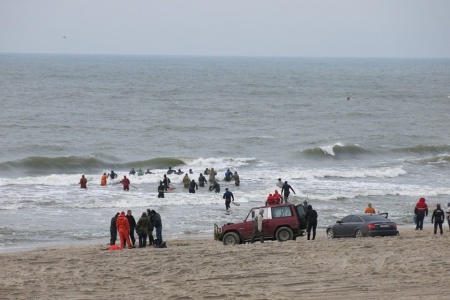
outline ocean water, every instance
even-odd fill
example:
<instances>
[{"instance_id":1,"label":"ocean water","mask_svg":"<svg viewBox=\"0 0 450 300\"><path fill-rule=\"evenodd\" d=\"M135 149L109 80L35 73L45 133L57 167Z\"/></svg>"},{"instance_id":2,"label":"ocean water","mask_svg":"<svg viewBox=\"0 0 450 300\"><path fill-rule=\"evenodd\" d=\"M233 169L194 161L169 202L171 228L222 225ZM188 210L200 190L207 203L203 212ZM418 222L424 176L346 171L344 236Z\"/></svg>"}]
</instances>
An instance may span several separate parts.
<instances>
[{"instance_id":1,"label":"ocean water","mask_svg":"<svg viewBox=\"0 0 450 300\"><path fill-rule=\"evenodd\" d=\"M268 194L275 190L277 179L287 180L297 193L291 197L293 202L308 201L318 211L320 230L348 214L363 211L368 202L402 226L412 226L413 208L419 197L425 197L430 206L450 202L449 166L450 160L449 106L450 102L450 59L388 59L187 57L0 54L0 136L0 251L17 251L44 246L89 242L109 242L109 222L116 212L131 209L136 219L148 208L158 211L162 216L164 238L212 237L214 223L238 222L245 218L249 209L263 204ZM157 186L169 166L186 171L192 168L195 180L204 169L214 167L220 180L227 168L240 174L241 187L220 181L222 192L229 186L239 204L226 213L222 196L201 188L193 195L181 186L182 175L169 175L176 188L163 199L157 199ZM120 185L110 181L106 187L100 186L101 173L114 169L122 178L132 167L152 170L155 174L131 177L131 191L122 191ZM83 173L89 180L87 191L80 189L77 183Z\"/></svg>"}]
</instances>

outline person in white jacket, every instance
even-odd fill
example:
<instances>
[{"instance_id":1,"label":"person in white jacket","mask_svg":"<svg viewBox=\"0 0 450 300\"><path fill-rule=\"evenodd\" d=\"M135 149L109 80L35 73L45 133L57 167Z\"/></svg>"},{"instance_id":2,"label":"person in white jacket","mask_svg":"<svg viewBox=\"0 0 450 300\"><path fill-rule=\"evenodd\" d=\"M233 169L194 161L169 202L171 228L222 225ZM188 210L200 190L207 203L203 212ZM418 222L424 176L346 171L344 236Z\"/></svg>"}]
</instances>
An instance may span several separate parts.
<instances>
[{"instance_id":1,"label":"person in white jacket","mask_svg":"<svg viewBox=\"0 0 450 300\"><path fill-rule=\"evenodd\" d=\"M254 243L254 240L259 237L260 237L261 244L262 243L264 243L263 224L263 217L264 209L262 208L260 208L259 213L255 218L254 220L253 233L251 240L251 243Z\"/></svg>"}]
</instances>

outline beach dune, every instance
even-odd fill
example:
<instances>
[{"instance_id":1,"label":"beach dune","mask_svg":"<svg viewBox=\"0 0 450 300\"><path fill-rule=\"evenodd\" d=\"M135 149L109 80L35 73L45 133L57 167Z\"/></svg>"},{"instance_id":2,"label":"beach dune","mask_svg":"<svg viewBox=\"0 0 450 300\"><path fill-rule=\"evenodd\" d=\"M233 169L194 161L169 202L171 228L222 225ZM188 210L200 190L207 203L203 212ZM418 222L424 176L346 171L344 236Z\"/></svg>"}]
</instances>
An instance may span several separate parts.
<instances>
[{"instance_id":1,"label":"beach dune","mask_svg":"<svg viewBox=\"0 0 450 300\"><path fill-rule=\"evenodd\" d=\"M446 289L450 278L450 257L447 253L450 245L450 233L447 228L443 236L433 234L431 228L425 228L422 232L409 229L400 229L400 236L396 237L327 240L322 230L315 241L307 241L305 237L282 243L273 241L235 246L224 246L212 239L191 239L167 241L168 249L147 248L116 251L105 250L107 245L94 245L41 249L25 252L0 254L0 260L3 275L0 283L1 299L116 299L120 298L135 299L241 299L446 299Z\"/></svg>"}]
</instances>

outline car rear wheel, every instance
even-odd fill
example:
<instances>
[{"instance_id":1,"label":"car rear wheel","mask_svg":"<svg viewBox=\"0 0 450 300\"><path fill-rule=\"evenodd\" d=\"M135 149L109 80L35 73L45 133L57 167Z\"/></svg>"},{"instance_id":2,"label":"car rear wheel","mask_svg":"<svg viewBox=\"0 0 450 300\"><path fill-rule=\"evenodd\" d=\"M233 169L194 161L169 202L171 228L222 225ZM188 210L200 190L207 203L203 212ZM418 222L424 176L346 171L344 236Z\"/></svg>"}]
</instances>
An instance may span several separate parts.
<instances>
[{"instance_id":1,"label":"car rear wheel","mask_svg":"<svg viewBox=\"0 0 450 300\"><path fill-rule=\"evenodd\" d=\"M359 238L363 237L362 231L358 229L359 230L356 230L355 234L355 238Z\"/></svg>"},{"instance_id":2,"label":"car rear wheel","mask_svg":"<svg viewBox=\"0 0 450 300\"><path fill-rule=\"evenodd\" d=\"M226 245L235 245L240 244L240 240L238 235L237 234L233 232L228 232L230 233L226 233L223 238L223 244Z\"/></svg>"},{"instance_id":3,"label":"car rear wheel","mask_svg":"<svg viewBox=\"0 0 450 300\"><path fill-rule=\"evenodd\" d=\"M334 237L334 233L332 229L331 228L327 230L327 238L329 239L333 239Z\"/></svg>"},{"instance_id":4,"label":"car rear wheel","mask_svg":"<svg viewBox=\"0 0 450 300\"><path fill-rule=\"evenodd\" d=\"M292 240L293 238L293 233L291 229L287 227L282 227L278 229L276 233L276 238L279 242L283 242L288 240Z\"/></svg>"}]
</instances>

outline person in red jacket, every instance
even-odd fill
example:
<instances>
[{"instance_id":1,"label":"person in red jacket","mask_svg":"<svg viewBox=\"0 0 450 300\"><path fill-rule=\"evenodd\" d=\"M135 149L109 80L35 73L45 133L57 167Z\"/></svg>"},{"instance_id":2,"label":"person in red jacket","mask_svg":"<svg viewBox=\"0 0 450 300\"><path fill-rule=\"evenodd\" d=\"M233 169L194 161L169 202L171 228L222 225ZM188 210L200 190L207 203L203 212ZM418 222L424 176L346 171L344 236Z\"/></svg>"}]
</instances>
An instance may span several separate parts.
<instances>
[{"instance_id":1,"label":"person in red jacket","mask_svg":"<svg viewBox=\"0 0 450 300\"><path fill-rule=\"evenodd\" d=\"M130 181L125 175L124 178L121 182L123 185L123 190L129 191Z\"/></svg>"},{"instance_id":2,"label":"person in red jacket","mask_svg":"<svg viewBox=\"0 0 450 300\"><path fill-rule=\"evenodd\" d=\"M125 241L128 246L129 249L132 249L132 246L129 235L130 230L130 226L128 220L125 215L125 211L122 211L118 217L117 216L116 227L119 234L119 235L121 246L123 249L125 246Z\"/></svg>"},{"instance_id":3,"label":"person in red jacket","mask_svg":"<svg viewBox=\"0 0 450 300\"><path fill-rule=\"evenodd\" d=\"M275 200L275 204L279 204L281 203L283 199L282 195L278 193L278 190L275 190L274 195L273 193L273 197L277 200Z\"/></svg>"},{"instance_id":4,"label":"person in red jacket","mask_svg":"<svg viewBox=\"0 0 450 300\"><path fill-rule=\"evenodd\" d=\"M425 202L425 198L421 197L415 207L415 210L414 210L416 217L416 230L422 230L423 228L423 223L425 216L428 216L428 207L426 203Z\"/></svg>"}]
</instances>

